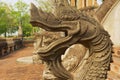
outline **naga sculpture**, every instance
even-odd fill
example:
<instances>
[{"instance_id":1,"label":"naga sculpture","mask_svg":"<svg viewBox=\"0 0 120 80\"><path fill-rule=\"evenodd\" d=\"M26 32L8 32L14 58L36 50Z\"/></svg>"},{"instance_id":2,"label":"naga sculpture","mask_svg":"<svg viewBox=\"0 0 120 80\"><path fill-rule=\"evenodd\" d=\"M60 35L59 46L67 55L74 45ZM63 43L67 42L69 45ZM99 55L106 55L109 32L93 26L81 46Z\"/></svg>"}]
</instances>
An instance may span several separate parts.
<instances>
[{"instance_id":1,"label":"naga sculpture","mask_svg":"<svg viewBox=\"0 0 120 80\"><path fill-rule=\"evenodd\" d=\"M53 42L52 42L47 46L46 47L37 49L36 53L41 57L41 58L48 66L53 75L57 78L55 79L50 79L53 80L105 80L107 77L107 72L110 68L110 63L112 60L112 45L113 45L110 39L110 35L104 29L95 19L88 16L82 13L76 9L71 7L69 4L68 4L61 3L68 0L58 0L56 9L60 8L58 9L60 10L56 12L56 15L42 11L42 10L34 6L36 5L31 4L31 19L30 23L34 26L37 26L42 28L48 31L55 32L64 32L65 36ZM63 66L62 62L61 57L70 46L74 44L82 44L90 51L84 54L83 55L82 59L74 71L67 71Z\"/></svg>"}]
</instances>

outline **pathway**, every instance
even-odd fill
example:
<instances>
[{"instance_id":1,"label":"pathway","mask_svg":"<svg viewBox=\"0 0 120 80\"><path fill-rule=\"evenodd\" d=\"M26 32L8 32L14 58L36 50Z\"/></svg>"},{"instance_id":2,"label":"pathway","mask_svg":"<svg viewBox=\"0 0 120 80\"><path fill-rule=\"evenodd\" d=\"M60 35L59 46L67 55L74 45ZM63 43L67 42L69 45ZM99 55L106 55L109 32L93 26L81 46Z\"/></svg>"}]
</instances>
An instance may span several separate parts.
<instances>
[{"instance_id":1,"label":"pathway","mask_svg":"<svg viewBox=\"0 0 120 80\"><path fill-rule=\"evenodd\" d=\"M24 48L20 50L16 51L9 55L5 57L0 59L0 80L42 80L42 74L43 68L44 68L42 64L25 64L16 62L16 59L22 57L30 56L34 54L32 54L33 50L33 47L26 47L28 48Z\"/></svg>"}]
</instances>

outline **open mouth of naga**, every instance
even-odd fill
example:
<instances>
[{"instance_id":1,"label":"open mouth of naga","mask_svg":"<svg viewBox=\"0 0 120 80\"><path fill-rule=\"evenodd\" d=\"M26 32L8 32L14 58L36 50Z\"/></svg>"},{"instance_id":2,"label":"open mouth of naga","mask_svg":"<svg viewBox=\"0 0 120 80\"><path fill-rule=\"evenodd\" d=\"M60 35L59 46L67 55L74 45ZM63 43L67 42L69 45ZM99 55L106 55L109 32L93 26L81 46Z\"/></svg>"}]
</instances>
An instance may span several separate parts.
<instances>
[{"instance_id":1,"label":"open mouth of naga","mask_svg":"<svg viewBox=\"0 0 120 80\"><path fill-rule=\"evenodd\" d=\"M38 49L35 53L39 54L43 61L47 62L48 65L53 74L57 77L61 79L58 80L73 80L73 76L64 68L61 62L61 57L69 47L74 44L80 43L89 49L89 52L84 54L83 52L82 60L80 63L79 67L78 71L79 70L78 74L77 73L75 74L81 76L78 78L80 78L79 80L91 80L89 79L101 80L101 79L105 80L107 75L107 71L109 70L110 66L109 67L111 59L112 60L111 56L112 52L112 42L111 42L109 34L104 29L96 20L87 16L83 15L75 17L77 15L75 14L70 10L72 13L69 13L69 10L66 15L65 12L68 8L65 8L67 9L63 11L63 14L66 19L67 20L61 20L60 18L56 18L60 15L55 16L54 14L45 12L40 9L39 9L32 4L31 7L31 19L30 23L34 26L40 27L41 28L47 31L56 32L64 32L65 36L58 39L54 41L52 41L47 46L39 48ZM75 18L73 18L70 20L67 18L72 17L72 16L72 14ZM93 76L92 77L91 73L97 75ZM99 73L97 73L96 70L99 71L101 72ZM104 75L102 76L102 78L100 74ZM78 54L77 56L79 56ZM85 58L84 56L85 54ZM87 58L86 56L87 54ZM79 79L75 79L77 80ZM68 17L65 17L66 16ZM87 73L89 74L86 74Z\"/></svg>"},{"instance_id":2,"label":"open mouth of naga","mask_svg":"<svg viewBox=\"0 0 120 80\"><path fill-rule=\"evenodd\" d=\"M72 21L70 25L69 23L71 22L68 21L62 21L57 19L52 13L48 13L43 11L42 10L37 8L36 6L32 4L31 7L32 7L31 10L31 19L30 23L34 26L40 27L41 28L47 31L53 32L57 32L58 33L59 31L59 35L65 35L64 36L63 38L63 36L56 40L53 40L53 41L49 43L50 44L44 47L39 48L38 53L39 54L44 57L45 56L47 55L48 56L50 52L50 55L55 53L56 51L58 52L60 51L65 52L66 49L74 43L70 43L70 42L72 38L71 34L74 34L78 32L79 30L79 26L78 23L74 22L73 23ZM72 27L71 25L72 24L74 26L76 27ZM77 24L78 26L76 26ZM61 33L62 31L62 34Z\"/></svg>"}]
</instances>

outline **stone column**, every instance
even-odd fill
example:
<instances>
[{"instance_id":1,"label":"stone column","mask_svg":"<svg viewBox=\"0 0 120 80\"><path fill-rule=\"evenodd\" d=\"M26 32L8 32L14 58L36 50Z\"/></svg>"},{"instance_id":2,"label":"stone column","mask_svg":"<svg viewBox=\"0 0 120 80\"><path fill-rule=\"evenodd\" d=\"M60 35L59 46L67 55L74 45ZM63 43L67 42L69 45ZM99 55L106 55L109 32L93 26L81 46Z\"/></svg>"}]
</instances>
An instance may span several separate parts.
<instances>
[{"instance_id":1,"label":"stone column","mask_svg":"<svg viewBox=\"0 0 120 80\"><path fill-rule=\"evenodd\" d=\"M88 5L86 6L95 6L93 4L93 0L87 0Z\"/></svg>"},{"instance_id":2,"label":"stone column","mask_svg":"<svg viewBox=\"0 0 120 80\"><path fill-rule=\"evenodd\" d=\"M71 0L71 1L70 5L73 6L77 6L74 4L76 4L75 0Z\"/></svg>"},{"instance_id":3,"label":"stone column","mask_svg":"<svg viewBox=\"0 0 120 80\"><path fill-rule=\"evenodd\" d=\"M77 0L77 9L78 9L82 8L83 4L83 0Z\"/></svg>"}]
</instances>

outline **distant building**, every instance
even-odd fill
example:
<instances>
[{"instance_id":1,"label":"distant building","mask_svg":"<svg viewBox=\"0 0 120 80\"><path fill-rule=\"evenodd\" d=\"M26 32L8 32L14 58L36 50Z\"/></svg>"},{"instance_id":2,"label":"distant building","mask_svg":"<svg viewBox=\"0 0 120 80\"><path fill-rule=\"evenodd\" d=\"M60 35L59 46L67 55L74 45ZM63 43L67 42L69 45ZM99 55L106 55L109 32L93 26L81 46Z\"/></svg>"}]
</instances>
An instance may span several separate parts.
<instances>
[{"instance_id":1,"label":"distant building","mask_svg":"<svg viewBox=\"0 0 120 80\"><path fill-rule=\"evenodd\" d=\"M70 0L71 7L72 6L78 7L76 8L79 9L87 7L93 7L98 6L97 0Z\"/></svg>"}]
</instances>

